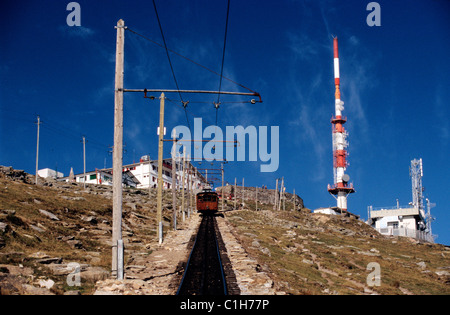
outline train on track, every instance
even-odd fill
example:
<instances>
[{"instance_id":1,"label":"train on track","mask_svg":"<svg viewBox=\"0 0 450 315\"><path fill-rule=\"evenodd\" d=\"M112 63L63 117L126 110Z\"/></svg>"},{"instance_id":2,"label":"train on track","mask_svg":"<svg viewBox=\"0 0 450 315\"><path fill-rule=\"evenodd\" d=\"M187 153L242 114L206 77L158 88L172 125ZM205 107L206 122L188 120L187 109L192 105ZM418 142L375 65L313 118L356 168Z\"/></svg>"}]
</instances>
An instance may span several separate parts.
<instances>
[{"instance_id":1,"label":"train on track","mask_svg":"<svg viewBox=\"0 0 450 315\"><path fill-rule=\"evenodd\" d=\"M218 194L210 189L204 189L204 190L196 195L196 206L198 211L202 213L216 213L218 210L219 197Z\"/></svg>"}]
</instances>

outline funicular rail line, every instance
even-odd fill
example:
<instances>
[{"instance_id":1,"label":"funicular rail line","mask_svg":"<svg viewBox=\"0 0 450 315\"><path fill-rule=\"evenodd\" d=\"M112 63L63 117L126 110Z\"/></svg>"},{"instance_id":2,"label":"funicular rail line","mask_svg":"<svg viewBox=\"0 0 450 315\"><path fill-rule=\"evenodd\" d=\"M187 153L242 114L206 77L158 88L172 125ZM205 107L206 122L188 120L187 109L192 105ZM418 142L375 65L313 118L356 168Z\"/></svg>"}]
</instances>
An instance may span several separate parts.
<instances>
[{"instance_id":1,"label":"funicular rail line","mask_svg":"<svg viewBox=\"0 0 450 315\"><path fill-rule=\"evenodd\" d=\"M225 295L229 294L227 287L226 278L222 262L216 228L215 215L205 214L202 219L195 241L194 245L190 254L184 274L176 295Z\"/></svg>"}]
</instances>

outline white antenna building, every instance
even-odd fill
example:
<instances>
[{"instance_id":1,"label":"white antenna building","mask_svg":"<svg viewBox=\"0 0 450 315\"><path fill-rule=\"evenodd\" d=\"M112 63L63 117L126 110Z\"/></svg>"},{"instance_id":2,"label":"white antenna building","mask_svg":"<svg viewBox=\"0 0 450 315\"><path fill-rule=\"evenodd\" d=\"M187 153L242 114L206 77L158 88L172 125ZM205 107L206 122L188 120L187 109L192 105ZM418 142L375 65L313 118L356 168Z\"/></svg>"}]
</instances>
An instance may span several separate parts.
<instances>
[{"instance_id":1,"label":"white antenna building","mask_svg":"<svg viewBox=\"0 0 450 315\"><path fill-rule=\"evenodd\" d=\"M436 206L427 199L427 208L425 213L424 193L424 189L422 185L423 169L423 163L421 158L411 160L410 173L412 188L412 202L407 206L400 206L398 200L396 207L383 207L375 208L368 206L369 224L382 234L389 235L410 237L430 242L434 242L435 235L432 234L431 223L434 219L431 215L431 208Z\"/></svg>"}]
</instances>

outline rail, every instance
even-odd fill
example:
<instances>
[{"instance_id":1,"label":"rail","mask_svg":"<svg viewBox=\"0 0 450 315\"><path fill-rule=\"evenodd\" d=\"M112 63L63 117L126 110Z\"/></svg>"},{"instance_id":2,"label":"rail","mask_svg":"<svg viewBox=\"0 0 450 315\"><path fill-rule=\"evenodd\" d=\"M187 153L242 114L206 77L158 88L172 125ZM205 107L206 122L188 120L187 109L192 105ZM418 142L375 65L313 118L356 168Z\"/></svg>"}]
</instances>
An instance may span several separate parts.
<instances>
[{"instance_id":1,"label":"rail","mask_svg":"<svg viewBox=\"0 0 450 315\"><path fill-rule=\"evenodd\" d=\"M191 252L180 285L176 294L179 295L227 295L227 287L217 238L215 228L215 217L212 215L204 215L201 223Z\"/></svg>"}]
</instances>

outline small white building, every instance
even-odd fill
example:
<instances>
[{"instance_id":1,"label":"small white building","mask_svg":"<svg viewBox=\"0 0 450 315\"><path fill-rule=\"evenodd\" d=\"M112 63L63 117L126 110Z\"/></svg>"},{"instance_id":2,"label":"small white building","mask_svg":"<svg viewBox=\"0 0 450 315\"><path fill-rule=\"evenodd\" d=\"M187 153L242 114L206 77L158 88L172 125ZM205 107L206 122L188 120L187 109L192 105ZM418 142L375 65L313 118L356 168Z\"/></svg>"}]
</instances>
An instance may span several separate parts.
<instances>
[{"instance_id":1,"label":"small white building","mask_svg":"<svg viewBox=\"0 0 450 315\"><path fill-rule=\"evenodd\" d=\"M328 207L324 208L320 208L313 210L313 213L317 213L331 215L337 215L341 213L340 209L336 207Z\"/></svg>"},{"instance_id":2,"label":"small white building","mask_svg":"<svg viewBox=\"0 0 450 315\"><path fill-rule=\"evenodd\" d=\"M112 186L112 178L113 178L111 170L96 170L94 171L86 172L86 174L83 173L74 175L75 179L74 181L78 183L95 184L107 185Z\"/></svg>"},{"instance_id":3,"label":"small white building","mask_svg":"<svg viewBox=\"0 0 450 315\"><path fill-rule=\"evenodd\" d=\"M38 171L38 176L45 178L59 178L64 177L64 174L48 168L43 169L39 170Z\"/></svg>"},{"instance_id":4,"label":"small white building","mask_svg":"<svg viewBox=\"0 0 450 315\"><path fill-rule=\"evenodd\" d=\"M352 217L358 219L360 218L359 215L354 214L348 211L342 211L342 209L338 207L334 206L336 207L328 207L318 208L314 210L313 211L314 214L318 214L335 215L340 215Z\"/></svg>"},{"instance_id":5,"label":"small white building","mask_svg":"<svg viewBox=\"0 0 450 315\"><path fill-rule=\"evenodd\" d=\"M148 156L141 157L140 162L124 166L124 170L130 171L136 178L139 181L138 188L147 188L152 187L156 188L158 183L158 160L150 160ZM175 166L172 165L172 159L163 159L162 180L163 178L163 189L171 189L173 184L172 177L172 166L175 167L175 184L177 188L181 187L183 175L182 164L180 163L175 163ZM190 186L194 189L200 189L206 184L206 180L200 172L189 162L186 165L186 169L191 171L190 177L187 176L187 171L185 174L185 186L186 188L190 178Z\"/></svg>"},{"instance_id":6,"label":"small white building","mask_svg":"<svg viewBox=\"0 0 450 315\"><path fill-rule=\"evenodd\" d=\"M123 180L125 185L133 187L145 189L151 187L156 188L158 183L158 160L152 160L147 156L142 156L139 162L123 166ZM74 175L74 182L90 184L112 185L112 169L102 169ZM185 174L185 186L186 188L190 179L190 186L193 189L200 189L205 185L206 181L202 174L194 168L190 161L185 168L191 170L191 174L189 178ZM163 189L172 189L172 159L163 159L163 166L162 174L163 184ZM175 184L177 188L181 187L183 175L183 172L181 163L176 163L175 167L176 167L175 175L176 177ZM69 176L63 180L70 181Z\"/></svg>"},{"instance_id":7,"label":"small white building","mask_svg":"<svg viewBox=\"0 0 450 315\"><path fill-rule=\"evenodd\" d=\"M427 230L424 211L412 206L407 206L387 207L375 209L370 205L368 210L369 214L369 218L368 223L380 233L384 235L402 236L409 237L430 242L433 242L433 237Z\"/></svg>"}]
</instances>

